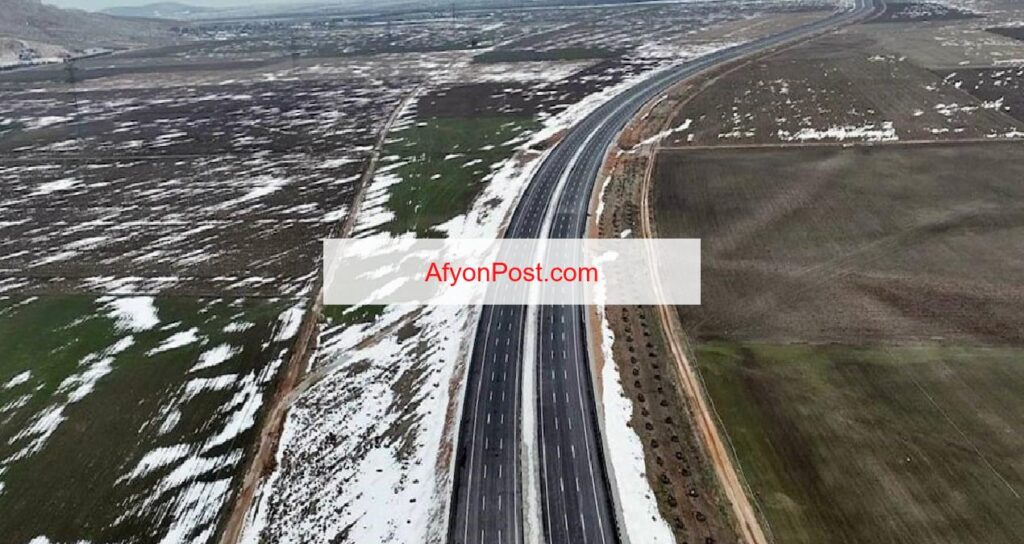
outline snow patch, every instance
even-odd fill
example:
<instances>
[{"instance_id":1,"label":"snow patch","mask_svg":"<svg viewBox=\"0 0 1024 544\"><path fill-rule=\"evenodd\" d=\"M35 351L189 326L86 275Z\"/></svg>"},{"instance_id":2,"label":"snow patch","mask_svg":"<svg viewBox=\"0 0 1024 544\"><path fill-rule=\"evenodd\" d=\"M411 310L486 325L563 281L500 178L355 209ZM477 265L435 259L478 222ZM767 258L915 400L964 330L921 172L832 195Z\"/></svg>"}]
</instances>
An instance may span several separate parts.
<instances>
[{"instance_id":1,"label":"snow patch","mask_svg":"<svg viewBox=\"0 0 1024 544\"><path fill-rule=\"evenodd\" d=\"M232 357L240 352L240 350L228 344L221 344L201 354L197 363L190 370L190 372L195 372L206 369L215 367L228 360Z\"/></svg>"},{"instance_id":2,"label":"snow patch","mask_svg":"<svg viewBox=\"0 0 1024 544\"><path fill-rule=\"evenodd\" d=\"M295 337L298 332L301 325L304 314L303 302L285 311L279 318L279 327L273 341L282 341L289 340Z\"/></svg>"},{"instance_id":3,"label":"snow patch","mask_svg":"<svg viewBox=\"0 0 1024 544\"><path fill-rule=\"evenodd\" d=\"M115 326L119 331L136 332L142 332L154 328L159 322L153 297L147 296L137 297L105 298L111 310L108 315L116 321Z\"/></svg>"},{"instance_id":4,"label":"snow patch","mask_svg":"<svg viewBox=\"0 0 1024 544\"><path fill-rule=\"evenodd\" d=\"M31 370L27 370L16 375L3 385L3 389L10 389L17 386L27 382L31 376Z\"/></svg>"},{"instance_id":5,"label":"snow patch","mask_svg":"<svg viewBox=\"0 0 1024 544\"><path fill-rule=\"evenodd\" d=\"M656 499L646 474L645 457L642 442L630 424L634 409L633 403L626 395L614 357L613 347L615 338L603 303L605 294L602 290L598 296L597 314L600 319L601 338L600 343L603 360L601 403L606 446L614 470L612 474L617 491L626 533L630 543L673 544L675 540L671 528L661 515ZM608 186L607 181L601 188L597 213L599 220L605 208L605 192ZM623 239L632 233L628 228L620 234Z\"/></svg>"},{"instance_id":6,"label":"snow patch","mask_svg":"<svg viewBox=\"0 0 1024 544\"><path fill-rule=\"evenodd\" d=\"M198 328L194 327L188 330L176 333L166 339L158 346L146 353L150 356L162 352L178 348L197 342L199 339L198 332Z\"/></svg>"},{"instance_id":7,"label":"snow patch","mask_svg":"<svg viewBox=\"0 0 1024 544\"><path fill-rule=\"evenodd\" d=\"M794 133L784 130L778 130L778 136L781 140L791 142L834 140L838 141L857 140L872 142L884 142L899 141L892 121L886 121L879 124L872 123L859 126L850 125L840 126L834 125L826 129L805 128Z\"/></svg>"},{"instance_id":8,"label":"snow patch","mask_svg":"<svg viewBox=\"0 0 1024 544\"><path fill-rule=\"evenodd\" d=\"M51 194L55 192L71 190L83 182L82 180L71 178L63 178L56 180L40 184L32 194L32 196L38 196Z\"/></svg>"}]
</instances>

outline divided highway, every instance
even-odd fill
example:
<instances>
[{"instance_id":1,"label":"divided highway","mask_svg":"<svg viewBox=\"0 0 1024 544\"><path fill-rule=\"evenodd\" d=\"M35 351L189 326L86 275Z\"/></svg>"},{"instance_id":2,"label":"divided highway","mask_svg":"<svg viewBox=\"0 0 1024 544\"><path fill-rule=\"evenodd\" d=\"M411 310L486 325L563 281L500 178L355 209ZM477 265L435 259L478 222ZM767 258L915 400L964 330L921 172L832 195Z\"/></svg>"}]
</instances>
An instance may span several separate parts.
<instances>
[{"instance_id":1,"label":"divided highway","mask_svg":"<svg viewBox=\"0 0 1024 544\"><path fill-rule=\"evenodd\" d=\"M537 433L540 465L540 502L544 539L548 544L620 542L598 424L588 358L584 306L542 306L539 310L535 337L527 338L526 306L483 306L471 358L458 441L448 537L449 544L518 544L523 542L523 512L521 497L521 432ZM505 238L584 238L589 201L604 160L617 135L646 103L677 82L713 66L863 17L873 10L871 0L856 0L855 7L822 20L692 60L647 78L608 101L576 125L550 153L531 180L509 223ZM528 341L536 348L536 398L521 398L524 344ZM520 429L521 402L534 402L538 428Z\"/></svg>"}]
</instances>

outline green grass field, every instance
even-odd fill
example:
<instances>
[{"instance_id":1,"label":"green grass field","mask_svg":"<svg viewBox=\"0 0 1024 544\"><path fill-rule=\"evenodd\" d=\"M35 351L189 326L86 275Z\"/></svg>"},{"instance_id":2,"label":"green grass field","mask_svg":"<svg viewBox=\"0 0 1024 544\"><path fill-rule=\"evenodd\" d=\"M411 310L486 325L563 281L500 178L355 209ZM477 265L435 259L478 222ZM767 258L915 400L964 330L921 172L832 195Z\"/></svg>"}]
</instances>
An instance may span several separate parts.
<instances>
[{"instance_id":1,"label":"green grass field","mask_svg":"<svg viewBox=\"0 0 1024 544\"><path fill-rule=\"evenodd\" d=\"M882 347L817 346L719 342L701 344L695 352L705 383L739 457L741 467L778 543L856 542L1018 542L1024 522L1024 436L1017 432L1024 424L1024 349L944 346Z\"/></svg>"},{"instance_id":2,"label":"green grass field","mask_svg":"<svg viewBox=\"0 0 1024 544\"><path fill-rule=\"evenodd\" d=\"M113 310L113 300L86 296L0 297L0 507L0 532L5 542L25 542L42 535L59 542L87 539L98 542L159 540L170 529L171 517L215 515L251 443L250 429L288 341L277 341L285 301L264 299L228 300L161 297L151 299L154 321L133 325ZM208 500L212 511L190 510ZM180 340L174 347L166 342L174 337Z\"/></svg>"},{"instance_id":3,"label":"green grass field","mask_svg":"<svg viewBox=\"0 0 1024 544\"><path fill-rule=\"evenodd\" d=\"M395 215L388 227L391 233L397 234L413 231L420 237L428 237L434 227L468 211L473 201L484 187L486 176L491 173L492 166L510 157L514 149L513 140L536 127L536 122L520 117L489 117L485 118L430 118L395 133L384 149L384 156L396 158L400 165L394 172L402 180L391 187L388 207Z\"/></svg>"}]
</instances>

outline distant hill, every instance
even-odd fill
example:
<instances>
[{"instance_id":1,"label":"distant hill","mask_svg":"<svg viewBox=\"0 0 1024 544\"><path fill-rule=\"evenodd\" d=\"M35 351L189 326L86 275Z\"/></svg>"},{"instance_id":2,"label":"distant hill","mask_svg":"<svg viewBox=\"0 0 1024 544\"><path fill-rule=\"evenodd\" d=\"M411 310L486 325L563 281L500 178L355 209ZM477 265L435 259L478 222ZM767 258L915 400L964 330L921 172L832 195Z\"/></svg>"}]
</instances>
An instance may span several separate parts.
<instances>
[{"instance_id":1,"label":"distant hill","mask_svg":"<svg viewBox=\"0 0 1024 544\"><path fill-rule=\"evenodd\" d=\"M216 11L212 9L175 2L159 2L138 6L125 6L113 7L102 10L105 14L122 17L168 19L173 20L189 20L198 18L205 14Z\"/></svg>"},{"instance_id":2,"label":"distant hill","mask_svg":"<svg viewBox=\"0 0 1024 544\"><path fill-rule=\"evenodd\" d=\"M27 63L50 62L65 55L82 56L108 50L160 44L171 42L176 38L172 23L165 21L116 18L110 15L63 9L41 3L40 0L0 0L0 67Z\"/></svg>"},{"instance_id":3,"label":"distant hill","mask_svg":"<svg viewBox=\"0 0 1024 544\"><path fill-rule=\"evenodd\" d=\"M101 13L126 17L165 19L187 21L222 19L268 18L300 15L309 16L358 16L392 14L423 13L441 15L449 13L451 9L463 10L552 6L562 5L579 6L591 4L621 3L626 4L651 0L294 0L290 1L274 0L252 0L250 4L237 5L236 1L217 8L200 7L178 2L156 2L141 6L127 6L108 8Z\"/></svg>"}]
</instances>

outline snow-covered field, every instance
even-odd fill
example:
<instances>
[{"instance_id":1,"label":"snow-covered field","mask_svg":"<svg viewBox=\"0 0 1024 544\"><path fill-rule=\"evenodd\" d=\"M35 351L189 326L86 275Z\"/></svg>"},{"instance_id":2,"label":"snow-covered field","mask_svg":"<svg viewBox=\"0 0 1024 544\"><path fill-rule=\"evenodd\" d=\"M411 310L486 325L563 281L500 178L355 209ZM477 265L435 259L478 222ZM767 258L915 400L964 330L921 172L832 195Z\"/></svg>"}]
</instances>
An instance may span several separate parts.
<instances>
[{"instance_id":1,"label":"snow-covered field","mask_svg":"<svg viewBox=\"0 0 1024 544\"><path fill-rule=\"evenodd\" d=\"M5 157L0 163L0 265L9 272L2 290L34 291L145 292L252 294L301 294L311 280L320 250L319 241L346 216L377 128L400 97L401 87L383 84L361 85L324 81L296 83L265 82L260 84L88 91L80 94L81 111L71 111L58 92L9 92L0 103L0 116L21 128L0 142ZM83 126L68 125L74 119L89 119ZM80 150L89 158L76 158Z\"/></svg>"},{"instance_id":2,"label":"snow-covered field","mask_svg":"<svg viewBox=\"0 0 1024 544\"><path fill-rule=\"evenodd\" d=\"M163 544L212 542L233 496L267 398L287 357L315 280L320 238L328 236L347 216L377 131L406 89L406 81L288 73L288 79L227 71L199 77L147 73L83 80L73 94L59 83L15 86L0 81L0 346L0 526L3 542L159 542ZM274 66L265 75L281 74Z\"/></svg>"}]
</instances>

